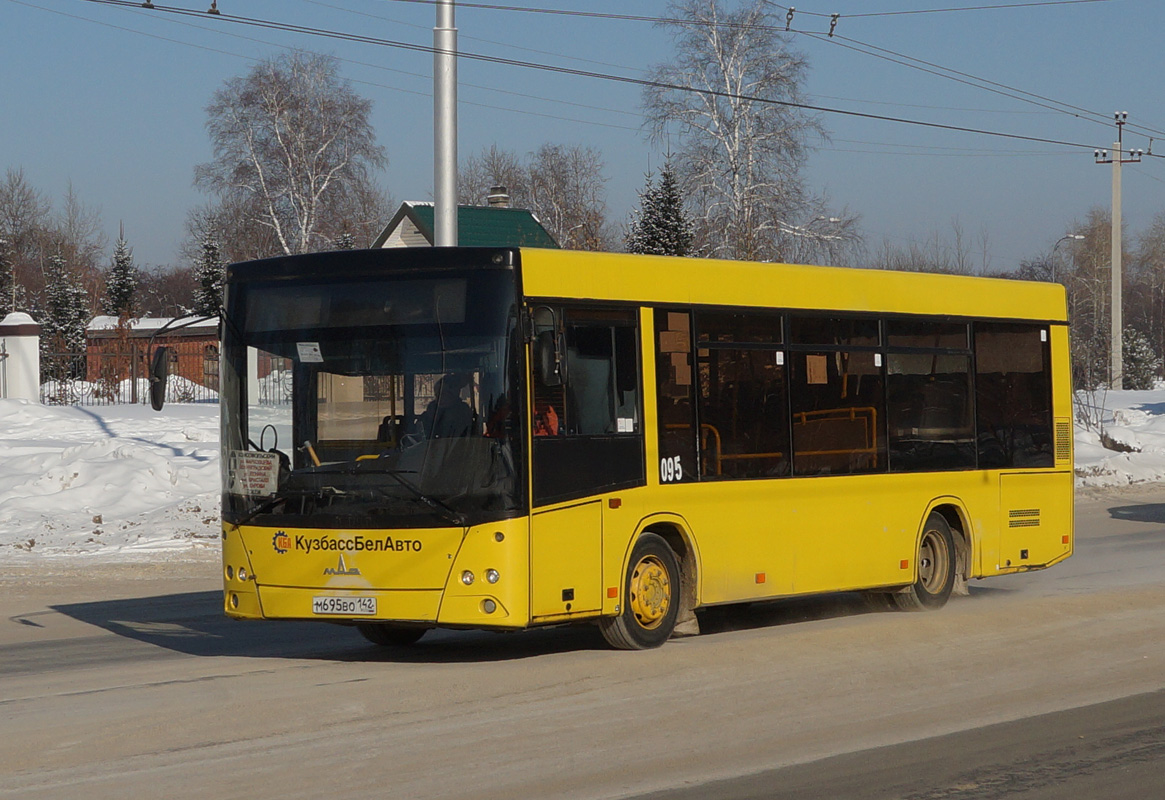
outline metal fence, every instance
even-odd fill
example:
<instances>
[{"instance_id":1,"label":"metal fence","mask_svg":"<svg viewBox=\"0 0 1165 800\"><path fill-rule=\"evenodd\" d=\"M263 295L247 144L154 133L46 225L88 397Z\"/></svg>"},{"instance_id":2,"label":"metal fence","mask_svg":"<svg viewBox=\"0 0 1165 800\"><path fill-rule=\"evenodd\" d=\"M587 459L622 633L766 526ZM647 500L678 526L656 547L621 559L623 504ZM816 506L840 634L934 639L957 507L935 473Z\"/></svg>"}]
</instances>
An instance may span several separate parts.
<instances>
[{"instance_id":1,"label":"metal fence","mask_svg":"<svg viewBox=\"0 0 1165 800\"><path fill-rule=\"evenodd\" d=\"M92 340L86 353L42 353L40 402L47 404L93 406L149 402L148 368L150 355L145 341ZM200 341L166 342L171 352L170 376L167 387L166 402L171 403L218 403L219 355L217 344Z\"/></svg>"}]
</instances>

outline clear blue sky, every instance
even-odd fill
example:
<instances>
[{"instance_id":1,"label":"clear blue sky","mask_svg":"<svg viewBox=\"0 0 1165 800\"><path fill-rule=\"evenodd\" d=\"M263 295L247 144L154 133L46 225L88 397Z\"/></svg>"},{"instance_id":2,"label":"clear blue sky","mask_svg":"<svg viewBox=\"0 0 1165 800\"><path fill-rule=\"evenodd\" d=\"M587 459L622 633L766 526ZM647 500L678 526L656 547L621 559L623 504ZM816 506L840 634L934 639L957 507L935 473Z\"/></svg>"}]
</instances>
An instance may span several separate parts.
<instances>
[{"instance_id":1,"label":"clear blue sky","mask_svg":"<svg viewBox=\"0 0 1165 800\"><path fill-rule=\"evenodd\" d=\"M977 252L985 233L991 268L1008 269L1047 250L1089 207L1110 203L1111 168L1094 165L1091 150L1114 142L1113 110L1129 112L1126 145L1148 147L1147 136L1133 134L1133 123L1165 132L1161 31L1165 29L1165 4L1157 0L1116 0L936 13L856 16L868 13L1001 5L1015 0L795 0L797 30L825 33L830 12L842 14L834 40L797 35L796 44L809 58L808 95L819 106L1084 144L1084 148L1021 141L825 113L821 118L833 139L818 143L806 167L811 186L861 218L868 244L905 246L937 234L949 238L956 219ZM432 197L431 55L234 25L209 16L194 19L74 0L0 0L0 169L23 167L28 180L59 204L70 180L83 201L100 209L111 242L121 220L140 265L176 262L187 210L207 199L192 187L193 166L210 158L203 108L223 81L282 48L297 46L334 53L357 90L374 101L374 125L391 161L380 182L396 201ZM659 166L662 154L642 135L638 88L630 85L463 60L460 66L460 150L463 157L493 143L522 154L550 142L593 146L605 156L610 217L621 222L635 204L647 170ZM672 52L669 35L648 23L457 7L462 50L636 77ZM434 7L395 0L218 0L224 13L431 45ZM1124 168L1124 217L1133 235L1165 209L1165 158ZM856 41L1036 95L1102 115L1066 114L846 49ZM640 0L512 0L512 4L619 14L664 15L665 3ZM205 10L210 0L170 0L175 6Z\"/></svg>"}]
</instances>

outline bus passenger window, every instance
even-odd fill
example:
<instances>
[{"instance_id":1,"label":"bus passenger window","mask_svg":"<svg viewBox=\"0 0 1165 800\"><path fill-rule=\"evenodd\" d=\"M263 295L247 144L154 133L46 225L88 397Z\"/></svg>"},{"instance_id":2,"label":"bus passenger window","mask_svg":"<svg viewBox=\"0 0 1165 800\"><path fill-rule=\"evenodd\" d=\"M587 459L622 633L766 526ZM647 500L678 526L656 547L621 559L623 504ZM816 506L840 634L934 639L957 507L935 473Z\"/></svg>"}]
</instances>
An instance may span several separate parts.
<instances>
[{"instance_id":1,"label":"bus passenger window","mask_svg":"<svg viewBox=\"0 0 1165 800\"><path fill-rule=\"evenodd\" d=\"M1054 465L1052 433L1051 379L1046 326L977 322L974 331L976 358L976 399L978 430L978 464L979 468L1050 467Z\"/></svg>"},{"instance_id":2,"label":"bus passenger window","mask_svg":"<svg viewBox=\"0 0 1165 800\"><path fill-rule=\"evenodd\" d=\"M887 403L890 469L895 472L964 469L975 468L975 435L971 397L970 357L964 354L915 352L911 353L892 353L888 356Z\"/></svg>"},{"instance_id":3,"label":"bus passenger window","mask_svg":"<svg viewBox=\"0 0 1165 800\"><path fill-rule=\"evenodd\" d=\"M883 431L885 418L881 358L876 352L837 352L792 353L792 433L794 474L802 475L851 474L886 470L886 445Z\"/></svg>"},{"instance_id":4,"label":"bus passenger window","mask_svg":"<svg viewBox=\"0 0 1165 800\"><path fill-rule=\"evenodd\" d=\"M701 476L708 478L754 478L784 476L790 473L789 426L785 354L780 345L782 338L782 319L776 314L696 312L698 366Z\"/></svg>"},{"instance_id":5,"label":"bus passenger window","mask_svg":"<svg viewBox=\"0 0 1165 800\"><path fill-rule=\"evenodd\" d=\"M693 371L691 333L691 316L689 312L657 309L654 314L656 353L655 351L660 480L667 483L693 481L697 479L697 438L693 397Z\"/></svg>"}]
</instances>

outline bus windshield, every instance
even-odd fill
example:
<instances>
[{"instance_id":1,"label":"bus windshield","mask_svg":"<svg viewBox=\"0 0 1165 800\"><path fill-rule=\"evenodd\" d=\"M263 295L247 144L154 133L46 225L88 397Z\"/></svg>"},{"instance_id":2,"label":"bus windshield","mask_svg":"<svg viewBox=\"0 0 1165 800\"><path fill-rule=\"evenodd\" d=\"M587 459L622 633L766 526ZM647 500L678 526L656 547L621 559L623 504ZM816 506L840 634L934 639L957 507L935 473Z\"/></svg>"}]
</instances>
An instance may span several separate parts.
<instances>
[{"instance_id":1,"label":"bus windshield","mask_svg":"<svg viewBox=\"0 0 1165 800\"><path fill-rule=\"evenodd\" d=\"M520 468L517 376L520 372L516 293L512 271L502 269L446 270L353 280L292 279L229 283L223 339L224 519L238 524L257 519L290 527L405 527L462 526L521 513L524 503Z\"/></svg>"}]
</instances>

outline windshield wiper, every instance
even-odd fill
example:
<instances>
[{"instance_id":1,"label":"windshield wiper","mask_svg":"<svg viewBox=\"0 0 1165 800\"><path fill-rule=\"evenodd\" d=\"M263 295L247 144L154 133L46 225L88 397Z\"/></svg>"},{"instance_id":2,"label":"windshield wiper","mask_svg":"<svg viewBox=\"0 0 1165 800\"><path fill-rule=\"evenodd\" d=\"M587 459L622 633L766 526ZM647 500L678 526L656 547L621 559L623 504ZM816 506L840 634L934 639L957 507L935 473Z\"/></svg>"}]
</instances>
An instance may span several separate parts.
<instances>
[{"instance_id":1,"label":"windshield wiper","mask_svg":"<svg viewBox=\"0 0 1165 800\"><path fill-rule=\"evenodd\" d=\"M303 498L313 494L304 490L290 491L284 488L246 513L239 521L232 523L237 529L261 514L269 512L281 503L285 503L294 497ZM330 493L336 495L344 493L330 486L323 486L319 492L320 496L325 496Z\"/></svg>"},{"instance_id":2,"label":"windshield wiper","mask_svg":"<svg viewBox=\"0 0 1165 800\"><path fill-rule=\"evenodd\" d=\"M272 510L277 504L284 503L290 498L287 495L277 494L258 505L236 522L232 523L236 529L247 523L259 515Z\"/></svg>"},{"instance_id":3,"label":"windshield wiper","mask_svg":"<svg viewBox=\"0 0 1165 800\"><path fill-rule=\"evenodd\" d=\"M459 527L465 527L465 519L463 515L456 511L440 500L426 494L391 468L382 470L407 489L418 499L430 508L435 514ZM391 497L388 493L378 489L381 493Z\"/></svg>"}]
</instances>

